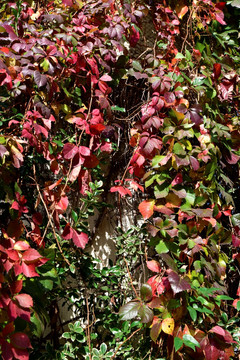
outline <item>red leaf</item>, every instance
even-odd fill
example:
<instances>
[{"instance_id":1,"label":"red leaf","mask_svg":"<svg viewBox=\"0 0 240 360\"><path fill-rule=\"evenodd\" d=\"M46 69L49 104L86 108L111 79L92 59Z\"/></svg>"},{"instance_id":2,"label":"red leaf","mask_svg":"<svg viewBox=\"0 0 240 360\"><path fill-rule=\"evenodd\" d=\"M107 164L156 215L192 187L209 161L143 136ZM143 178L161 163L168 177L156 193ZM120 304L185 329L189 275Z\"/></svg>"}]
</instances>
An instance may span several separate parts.
<instances>
[{"instance_id":1,"label":"red leaf","mask_svg":"<svg viewBox=\"0 0 240 360\"><path fill-rule=\"evenodd\" d=\"M197 171L198 170L200 166L198 161L195 157L191 156L190 157L190 163L194 171Z\"/></svg>"},{"instance_id":2,"label":"red leaf","mask_svg":"<svg viewBox=\"0 0 240 360\"><path fill-rule=\"evenodd\" d=\"M148 269L149 269L154 272L159 273L161 272L161 268L160 264L156 261L154 260L150 260L152 261L147 261L147 265Z\"/></svg>"},{"instance_id":3,"label":"red leaf","mask_svg":"<svg viewBox=\"0 0 240 360\"><path fill-rule=\"evenodd\" d=\"M42 259L42 257L38 251L34 249L32 249L32 248L24 252L23 257L22 257L25 262L29 263L33 263L40 259L41 257Z\"/></svg>"},{"instance_id":4,"label":"red leaf","mask_svg":"<svg viewBox=\"0 0 240 360\"><path fill-rule=\"evenodd\" d=\"M102 76L99 80L106 82L107 81L112 81L111 75L110 77L108 74L106 74Z\"/></svg>"},{"instance_id":5,"label":"red leaf","mask_svg":"<svg viewBox=\"0 0 240 360\"><path fill-rule=\"evenodd\" d=\"M72 239L73 234L73 230L70 225L70 223L67 223L65 226L64 230L62 234L62 238L66 240Z\"/></svg>"},{"instance_id":6,"label":"red leaf","mask_svg":"<svg viewBox=\"0 0 240 360\"><path fill-rule=\"evenodd\" d=\"M240 238L237 236L233 234L232 235L232 245L235 247L239 247L240 245Z\"/></svg>"},{"instance_id":7,"label":"red leaf","mask_svg":"<svg viewBox=\"0 0 240 360\"><path fill-rule=\"evenodd\" d=\"M16 280L16 281L11 283L10 286L11 292L12 294L16 294L20 292L22 288L23 280Z\"/></svg>"},{"instance_id":8,"label":"red leaf","mask_svg":"<svg viewBox=\"0 0 240 360\"><path fill-rule=\"evenodd\" d=\"M20 206L17 201L14 201L12 204L11 209L18 210L20 209Z\"/></svg>"},{"instance_id":9,"label":"red leaf","mask_svg":"<svg viewBox=\"0 0 240 360\"><path fill-rule=\"evenodd\" d=\"M235 154L232 152L230 154L230 158L226 158L227 162L230 164L234 164L238 163L238 162L240 158L240 156Z\"/></svg>"},{"instance_id":10,"label":"red leaf","mask_svg":"<svg viewBox=\"0 0 240 360\"><path fill-rule=\"evenodd\" d=\"M69 7L73 6L73 4L72 0L62 0L62 3L66 6L71 6Z\"/></svg>"},{"instance_id":11,"label":"red leaf","mask_svg":"<svg viewBox=\"0 0 240 360\"><path fill-rule=\"evenodd\" d=\"M181 173L178 173L172 182L171 185L174 186L178 184L181 184L183 182L183 178Z\"/></svg>"},{"instance_id":12,"label":"red leaf","mask_svg":"<svg viewBox=\"0 0 240 360\"><path fill-rule=\"evenodd\" d=\"M12 321L19 317L28 322L30 322L30 311L29 309L25 309L20 307L13 301L11 301L8 306L8 314L10 321Z\"/></svg>"},{"instance_id":13,"label":"red leaf","mask_svg":"<svg viewBox=\"0 0 240 360\"><path fill-rule=\"evenodd\" d=\"M132 33L129 41L131 46L134 47L135 47L138 42L140 38L140 34L139 33L135 28L133 25L131 28L131 31Z\"/></svg>"},{"instance_id":14,"label":"red leaf","mask_svg":"<svg viewBox=\"0 0 240 360\"><path fill-rule=\"evenodd\" d=\"M214 77L216 80L220 77L221 73L221 64L217 63L216 63L212 66L214 66Z\"/></svg>"},{"instance_id":15,"label":"red leaf","mask_svg":"<svg viewBox=\"0 0 240 360\"><path fill-rule=\"evenodd\" d=\"M79 153L84 156L90 156L91 153L89 148L84 146L80 146L79 149Z\"/></svg>"},{"instance_id":16,"label":"red leaf","mask_svg":"<svg viewBox=\"0 0 240 360\"><path fill-rule=\"evenodd\" d=\"M67 209L68 205L68 197L66 196L62 196L60 200L56 205L56 210L62 210L64 213Z\"/></svg>"},{"instance_id":17,"label":"red leaf","mask_svg":"<svg viewBox=\"0 0 240 360\"><path fill-rule=\"evenodd\" d=\"M71 172L69 176L69 180L72 182L73 182L77 179L79 174L81 170L81 164L78 164L80 165L74 167Z\"/></svg>"},{"instance_id":18,"label":"red leaf","mask_svg":"<svg viewBox=\"0 0 240 360\"><path fill-rule=\"evenodd\" d=\"M132 194L130 190L122 186L115 186L110 188L110 192L118 192L121 196L122 197L126 195L128 195L132 196Z\"/></svg>"},{"instance_id":19,"label":"red leaf","mask_svg":"<svg viewBox=\"0 0 240 360\"><path fill-rule=\"evenodd\" d=\"M89 239L88 240L88 235L86 233L82 232L80 233L73 229L73 238L72 236L73 241L76 246L81 248L84 249L86 245L87 244Z\"/></svg>"},{"instance_id":20,"label":"red leaf","mask_svg":"<svg viewBox=\"0 0 240 360\"><path fill-rule=\"evenodd\" d=\"M3 360L12 360L13 358L13 354L11 345L7 342L3 340L2 344L1 342L1 346L2 354L1 355Z\"/></svg>"},{"instance_id":21,"label":"red leaf","mask_svg":"<svg viewBox=\"0 0 240 360\"><path fill-rule=\"evenodd\" d=\"M77 154L79 150L77 146L71 143L68 143L64 145L63 150L63 155L65 159L71 159Z\"/></svg>"},{"instance_id":22,"label":"red leaf","mask_svg":"<svg viewBox=\"0 0 240 360\"><path fill-rule=\"evenodd\" d=\"M140 212L145 220L149 218L153 215L154 210L155 200L145 200L139 204L138 208Z\"/></svg>"},{"instance_id":23,"label":"red leaf","mask_svg":"<svg viewBox=\"0 0 240 360\"><path fill-rule=\"evenodd\" d=\"M10 323L8 323L4 328L2 331L3 338L4 337L5 337L9 335L9 334L14 332L15 326L14 328L14 323L12 322Z\"/></svg>"},{"instance_id":24,"label":"red leaf","mask_svg":"<svg viewBox=\"0 0 240 360\"><path fill-rule=\"evenodd\" d=\"M18 294L20 295L16 295L15 298L21 307L25 308L29 308L33 306L33 300L31 296L27 294Z\"/></svg>"},{"instance_id":25,"label":"red leaf","mask_svg":"<svg viewBox=\"0 0 240 360\"><path fill-rule=\"evenodd\" d=\"M12 347L12 351L14 355L14 359L23 360L29 360L29 354L27 350L19 349Z\"/></svg>"},{"instance_id":26,"label":"red leaf","mask_svg":"<svg viewBox=\"0 0 240 360\"><path fill-rule=\"evenodd\" d=\"M215 345L215 344L212 340L211 343L209 341L207 344L204 348L204 352L205 354L206 360L219 360L219 351Z\"/></svg>"},{"instance_id":27,"label":"red leaf","mask_svg":"<svg viewBox=\"0 0 240 360\"><path fill-rule=\"evenodd\" d=\"M222 11L218 11L215 15L215 19L222 25L226 25L226 22L224 20L224 13Z\"/></svg>"},{"instance_id":28,"label":"red leaf","mask_svg":"<svg viewBox=\"0 0 240 360\"><path fill-rule=\"evenodd\" d=\"M27 335L24 333L22 332L18 332L12 335L11 334L10 340L11 344L16 348L21 349L31 348L31 344L29 339Z\"/></svg>"},{"instance_id":29,"label":"red leaf","mask_svg":"<svg viewBox=\"0 0 240 360\"><path fill-rule=\"evenodd\" d=\"M144 190L143 186L139 185L137 182L133 181L130 182L130 187L134 189L136 191L138 191L138 189L142 191L143 193L144 191Z\"/></svg>"},{"instance_id":30,"label":"red leaf","mask_svg":"<svg viewBox=\"0 0 240 360\"><path fill-rule=\"evenodd\" d=\"M18 251L22 251L26 250L30 248L30 245L25 241L17 241L14 245L14 249Z\"/></svg>"},{"instance_id":31,"label":"red leaf","mask_svg":"<svg viewBox=\"0 0 240 360\"><path fill-rule=\"evenodd\" d=\"M17 273L20 274L22 272L25 276L30 278L33 277L39 277L39 275L36 271L35 269L35 265L34 264L30 264L28 265L24 263L23 264L22 262L21 271ZM15 274L17 275L16 271L16 267L15 270Z\"/></svg>"},{"instance_id":32,"label":"red leaf","mask_svg":"<svg viewBox=\"0 0 240 360\"><path fill-rule=\"evenodd\" d=\"M226 4L226 2L220 2L216 4L215 7L216 8L220 10L223 10Z\"/></svg>"},{"instance_id":33,"label":"red leaf","mask_svg":"<svg viewBox=\"0 0 240 360\"><path fill-rule=\"evenodd\" d=\"M216 334L218 337L222 338L222 339L225 343L229 344L233 343L233 340L231 334L227 331L219 326L216 326L214 327L208 332Z\"/></svg>"}]
</instances>

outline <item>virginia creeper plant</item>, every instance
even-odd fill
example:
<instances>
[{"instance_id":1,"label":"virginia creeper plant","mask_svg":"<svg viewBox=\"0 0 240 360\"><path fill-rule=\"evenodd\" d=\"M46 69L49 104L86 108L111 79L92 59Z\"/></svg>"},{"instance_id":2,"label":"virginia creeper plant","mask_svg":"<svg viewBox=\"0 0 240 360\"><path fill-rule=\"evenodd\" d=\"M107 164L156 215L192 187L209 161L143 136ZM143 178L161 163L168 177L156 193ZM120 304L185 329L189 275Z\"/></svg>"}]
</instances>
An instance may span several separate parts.
<instances>
[{"instance_id":1,"label":"virginia creeper plant","mask_svg":"<svg viewBox=\"0 0 240 360\"><path fill-rule=\"evenodd\" d=\"M240 0L218 2L207 0L179 1L69 0L19 1L12 3L0 2L0 176L0 336L1 356L3 360L51 359L174 359L225 360L238 358L240 341L238 312L240 308L240 248L239 165L240 154L239 117L239 48ZM112 210L106 199L111 195L116 201L120 226L122 213L128 196L142 226L116 230L116 261L104 267L99 266L101 259L92 259L85 250L93 246L96 232L90 225L91 215ZM77 308L77 319L62 324L59 311L59 300ZM153 37L153 42L147 42L146 28Z\"/></svg>"}]
</instances>

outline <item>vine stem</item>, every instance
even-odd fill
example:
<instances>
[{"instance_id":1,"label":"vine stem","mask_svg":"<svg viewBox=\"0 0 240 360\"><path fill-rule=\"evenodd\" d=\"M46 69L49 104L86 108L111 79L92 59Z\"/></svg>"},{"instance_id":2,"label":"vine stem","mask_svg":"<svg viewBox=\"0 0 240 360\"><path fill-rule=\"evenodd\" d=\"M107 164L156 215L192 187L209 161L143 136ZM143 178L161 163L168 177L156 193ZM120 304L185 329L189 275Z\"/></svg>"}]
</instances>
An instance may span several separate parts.
<instances>
[{"instance_id":1,"label":"vine stem","mask_svg":"<svg viewBox=\"0 0 240 360\"><path fill-rule=\"evenodd\" d=\"M86 295L86 299L87 315L87 324L88 324L86 329L87 339L89 350L89 360L92 360L91 353L91 342L90 325L90 315L88 299L88 295Z\"/></svg>"},{"instance_id":2,"label":"vine stem","mask_svg":"<svg viewBox=\"0 0 240 360\"><path fill-rule=\"evenodd\" d=\"M132 338L135 334L141 330L142 330L142 328L138 328L140 329L135 330L131 335L120 344L111 358L111 360L112 360L116 357L117 353L124 343L125 343Z\"/></svg>"},{"instance_id":3,"label":"vine stem","mask_svg":"<svg viewBox=\"0 0 240 360\"><path fill-rule=\"evenodd\" d=\"M34 179L36 186L37 190L40 198L46 211L50 225L51 225L54 236L55 239L60 252L63 258L70 268L70 264L71 265L69 261L65 256L62 249L58 239L57 236L54 225L52 221L51 216L49 212L46 204L42 196L39 185L37 182L36 177L36 168L34 164L33 167Z\"/></svg>"},{"instance_id":4,"label":"vine stem","mask_svg":"<svg viewBox=\"0 0 240 360\"><path fill-rule=\"evenodd\" d=\"M136 298L140 298L139 297L135 288L133 284L133 282L131 274L129 269L128 264L125 257L123 257L126 264L127 270L130 280L131 286L136 296Z\"/></svg>"}]
</instances>

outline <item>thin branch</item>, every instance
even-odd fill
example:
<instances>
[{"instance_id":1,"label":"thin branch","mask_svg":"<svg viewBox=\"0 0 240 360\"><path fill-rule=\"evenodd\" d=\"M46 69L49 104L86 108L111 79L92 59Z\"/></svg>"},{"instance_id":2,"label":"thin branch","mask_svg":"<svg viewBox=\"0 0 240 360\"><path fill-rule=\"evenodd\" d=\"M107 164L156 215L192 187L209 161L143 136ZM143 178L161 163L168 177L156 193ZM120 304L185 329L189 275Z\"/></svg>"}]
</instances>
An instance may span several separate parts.
<instances>
[{"instance_id":1,"label":"thin branch","mask_svg":"<svg viewBox=\"0 0 240 360\"><path fill-rule=\"evenodd\" d=\"M89 350L89 360L93 359L92 358L91 355L91 340L90 323L90 313L88 299L88 295L86 295L86 299L87 315L87 325L88 323L86 330L87 339Z\"/></svg>"},{"instance_id":2,"label":"thin branch","mask_svg":"<svg viewBox=\"0 0 240 360\"><path fill-rule=\"evenodd\" d=\"M133 282L131 274L129 270L128 264L125 257L123 257L126 264L127 270L130 280L131 286L136 296L136 298L139 298L139 296L133 284Z\"/></svg>"},{"instance_id":3,"label":"thin branch","mask_svg":"<svg viewBox=\"0 0 240 360\"><path fill-rule=\"evenodd\" d=\"M135 334L141 330L142 330L142 328L138 328L140 329L135 330L131 335L120 344L111 358L111 360L112 360L116 357L117 353L124 343L125 343L132 338Z\"/></svg>"},{"instance_id":4,"label":"thin branch","mask_svg":"<svg viewBox=\"0 0 240 360\"><path fill-rule=\"evenodd\" d=\"M33 166L34 179L36 186L37 190L40 198L46 211L54 236L55 239L60 252L63 258L68 265L69 266L71 265L69 261L65 256L62 249L56 234L55 227L52 221L51 216L48 209L46 204L42 196L39 185L37 182L36 177L36 168L34 164Z\"/></svg>"}]
</instances>

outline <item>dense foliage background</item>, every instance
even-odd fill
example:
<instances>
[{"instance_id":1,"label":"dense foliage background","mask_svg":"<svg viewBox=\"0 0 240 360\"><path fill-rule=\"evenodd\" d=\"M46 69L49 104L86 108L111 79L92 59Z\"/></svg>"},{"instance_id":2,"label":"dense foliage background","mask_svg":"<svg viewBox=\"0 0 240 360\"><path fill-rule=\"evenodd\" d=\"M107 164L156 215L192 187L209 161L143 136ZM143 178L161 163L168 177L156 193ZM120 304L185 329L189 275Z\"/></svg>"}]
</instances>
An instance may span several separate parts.
<instances>
[{"instance_id":1,"label":"dense foliage background","mask_svg":"<svg viewBox=\"0 0 240 360\"><path fill-rule=\"evenodd\" d=\"M1 1L0 48L0 226L0 334L1 356L3 360L90 359L172 359L226 360L239 358L240 334L238 313L240 309L240 207L239 160L240 156L239 87L240 50L239 45L240 1L215 2L209 0L155 1L73 0L18 1L11 3ZM104 263L90 255L98 229L105 214L115 214L118 225L112 239L115 245L115 260ZM135 225L126 230L123 225L123 212L127 205L135 215ZM64 304L75 318L63 322L60 309Z\"/></svg>"}]
</instances>

